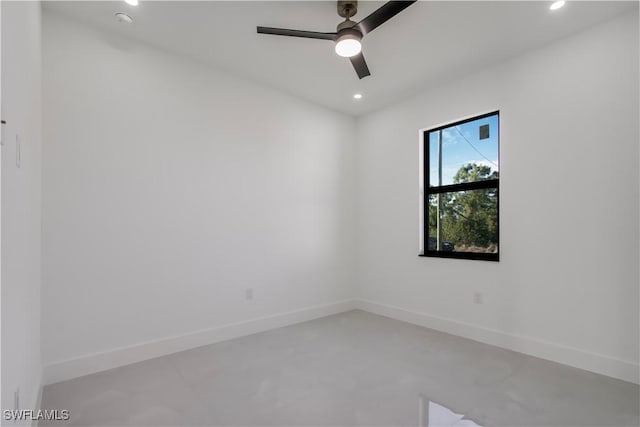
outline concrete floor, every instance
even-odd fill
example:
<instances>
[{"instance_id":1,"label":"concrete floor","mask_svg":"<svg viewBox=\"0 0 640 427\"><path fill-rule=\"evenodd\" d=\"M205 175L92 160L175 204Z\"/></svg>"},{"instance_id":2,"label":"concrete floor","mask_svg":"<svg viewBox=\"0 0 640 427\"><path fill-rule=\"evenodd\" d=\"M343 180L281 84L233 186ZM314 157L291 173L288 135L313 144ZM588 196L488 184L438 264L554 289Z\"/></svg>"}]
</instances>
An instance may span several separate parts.
<instances>
[{"instance_id":1,"label":"concrete floor","mask_svg":"<svg viewBox=\"0 0 640 427\"><path fill-rule=\"evenodd\" d=\"M72 419L61 424L84 425L345 425L418 425L419 395L445 406L484 426L639 426L640 387L633 384L360 311L345 313L191 350L44 387L42 409L69 409Z\"/></svg>"}]
</instances>

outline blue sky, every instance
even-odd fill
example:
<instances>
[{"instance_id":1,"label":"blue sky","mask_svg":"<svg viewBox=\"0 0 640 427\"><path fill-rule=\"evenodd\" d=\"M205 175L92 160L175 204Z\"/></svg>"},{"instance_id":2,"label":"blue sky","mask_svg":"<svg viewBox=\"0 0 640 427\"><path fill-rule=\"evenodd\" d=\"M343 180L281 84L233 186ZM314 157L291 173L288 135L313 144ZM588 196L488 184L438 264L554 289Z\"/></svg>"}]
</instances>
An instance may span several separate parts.
<instances>
[{"instance_id":1,"label":"blue sky","mask_svg":"<svg viewBox=\"0 0 640 427\"><path fill-rule=\"evenodd\" d=\"M453 184L453 177L460 167L469 163L481 164L491 167L491 171L498 171L498 142L499 138L498 115L494 115L455 126L443 129L442 134L443 167L442 171L443 185ZM430 179L431 187L438 184L438 130L429 133ZM489 124L490 135L488 139L479 140L479 126Z\"/></svg>"}]
</instances>

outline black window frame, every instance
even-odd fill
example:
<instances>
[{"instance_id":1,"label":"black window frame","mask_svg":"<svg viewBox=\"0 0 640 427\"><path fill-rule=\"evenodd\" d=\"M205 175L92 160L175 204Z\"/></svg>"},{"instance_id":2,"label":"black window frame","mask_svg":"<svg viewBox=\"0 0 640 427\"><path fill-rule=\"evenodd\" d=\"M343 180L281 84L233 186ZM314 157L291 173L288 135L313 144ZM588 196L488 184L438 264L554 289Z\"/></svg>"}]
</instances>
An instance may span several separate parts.
<instances>
[{"instance_id":1,"label":"black window frame","mask_svg":"<svg viewBox=\"0 0 640 427\"><path fill-rule=\"evenodd\" d=\"M500 178L496 179L481 181L444 185L436 187L430 187L430 156L429 135L431 132L438 131L457 126L492 116L497 115L498 131L498 165L500 169L500 110L490 112L440 126L423 131L423 207L423 231L422 229L423 252L418 255L422 257L430 257L477 260L492 261L499 262L500 246L500 195L499 197ZM472 190L478 190L481 189L495 189L497 198L496 202L497 228L496 232L498 252L494 253L462 252L431 250L429 248L429 196L438 194Z\"/></svg>"}]
</instances>

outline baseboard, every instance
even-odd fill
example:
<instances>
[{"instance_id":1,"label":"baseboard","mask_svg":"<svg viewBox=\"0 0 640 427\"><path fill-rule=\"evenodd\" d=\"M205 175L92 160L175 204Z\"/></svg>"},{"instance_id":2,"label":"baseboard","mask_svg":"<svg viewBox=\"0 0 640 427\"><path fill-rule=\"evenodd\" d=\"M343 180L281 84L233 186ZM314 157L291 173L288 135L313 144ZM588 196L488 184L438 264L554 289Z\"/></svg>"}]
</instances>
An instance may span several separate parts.
<instances>
[{"instance_id":1,"label":"baseboard","mask_svg":"<svg viewBox=\"0 0 640 427\"><path fill-rule=\"evenodd\" d=\"M634 383L639 384L640 366L635 363L618 359L528 337L508 333L389 305L366 300L346 300L328 304L309 307L302 309L225 325L192 333L144 343L49 364L44 367L43 385L47 385L181 351L265 331L351 310L355 308L492 345ZM39 388L38 407L40 403L42 387Z\"/></svg>"},{"instance_id":2,"label":"baseboard","mask_svg":"<svg viewBox=\"0 0 640 427\"><path fill-rule=\"evenodd\" d=\"M89 355L47 364L44 369L44 384L47 385L114 368L218 342L253 334L318 318L347 311L354 309L354 303L351 299L327 304L308 307L302 309L220 326L183 335L147 342L137 345Z\"/></svg>"},{"instance_id":3,"label":"baseboard","mask_svg":"<svg viewBox=\"0 0 640 427\"><path fill-rule=\"evenodd\" d=\"M366 300L355 300L355 307L365 311L433 329L503 348L567 365L638 384L640 375L640 366L636 363L618 359L528 337L511 334L462 322L430 315L389 305Z\"/></svg>"}]
</instances>

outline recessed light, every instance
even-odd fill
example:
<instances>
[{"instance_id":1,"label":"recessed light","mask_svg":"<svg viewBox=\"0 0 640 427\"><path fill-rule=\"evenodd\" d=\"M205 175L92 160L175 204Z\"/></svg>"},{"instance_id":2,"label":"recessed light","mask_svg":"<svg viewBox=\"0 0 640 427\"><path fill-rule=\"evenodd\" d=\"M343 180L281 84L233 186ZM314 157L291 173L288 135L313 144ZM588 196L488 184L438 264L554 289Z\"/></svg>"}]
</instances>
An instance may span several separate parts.
<instances>
[{"instance_id":1,"label":"recessed light","mask_svg":"<svg viewBox=\"0 0 640 427\"><path fill-rule=\"evenodd\" d=\"M118 12L119 13L115 13L114 15L118 21L119 22L129 24L133 23L133 21L132 17L124 13Z\"/></svg>"},{"instance_id":2,"label":"recessed light","mask_svg":"<svg viewBox=\"0 0 640 427\"><path fill-rule=\"evenodd\" d=\"M126 3L132 6L137 6L139 3L139 1L137 0L125 0Z\"/></svg>"},{"instance_id":3,"label":"recessed light","mask_svg":"<svg viewBox=\"0 0 640 427\"><path fill-rule=\"evenodd\" d=\"M360 99L362 99L363 95L359 93L357 93L353 95L353 98L357 100Z\"/></svg>"},{"instance_id":4,"label":"recessed light","mask_svg":"<svg viewBox=\"0 0 640 427\"><path fill-rule=\"evenodd\" d=\"M561 8L565 5L565 1L563 0L558 0L560 1L556 1L550 5L550 10L556 10Z\"/></svg>"}]
</instances>

